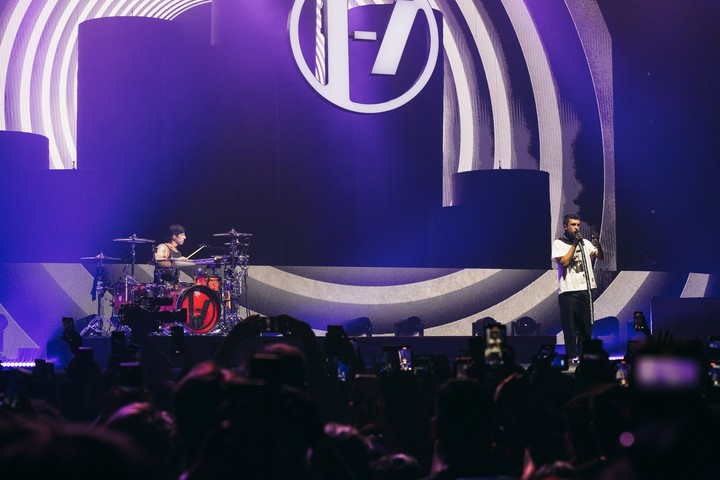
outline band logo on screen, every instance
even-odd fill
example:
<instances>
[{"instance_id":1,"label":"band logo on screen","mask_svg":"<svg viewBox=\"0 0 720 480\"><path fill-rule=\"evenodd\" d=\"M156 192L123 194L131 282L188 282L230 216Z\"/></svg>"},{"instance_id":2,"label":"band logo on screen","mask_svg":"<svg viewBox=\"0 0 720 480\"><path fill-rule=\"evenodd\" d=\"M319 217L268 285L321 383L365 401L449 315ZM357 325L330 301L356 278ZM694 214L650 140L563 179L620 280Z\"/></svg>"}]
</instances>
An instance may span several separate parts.
<instances>
[{"instance_id":1,"label":"band logo on screen","mask_svg":"<svg viewBox=\"0 0 720 480\"><path fill-rule=\"evenodd\" d=\"M346 110L361 113L381 113L396 109L407 103L420 93L429 81L437 63L439 48L439 36L438 27L431 7L428 0L399 0L393 5L391 15L372 69L373 75L395 75L406 47L413 24L417 15L422 13L427 21L429 40L428 56L424 66L414 83L401 95L386 101L375 103L361 103L350 99L350 64L349 43L350 39L374 41L378 38L378 32L357 31L349 32L348 0L325 0L321 12L316 13L318 19L315 38L316 61L320 63L325 70L319 79L311 70L303 54L300 43L300 22L301 12L307 0L295 0L289 19L288 26L292 52L296 63L303 76L316 92L333 104ZM374 8L372 6L356 8Z\"/></svg>"}]
</instances>

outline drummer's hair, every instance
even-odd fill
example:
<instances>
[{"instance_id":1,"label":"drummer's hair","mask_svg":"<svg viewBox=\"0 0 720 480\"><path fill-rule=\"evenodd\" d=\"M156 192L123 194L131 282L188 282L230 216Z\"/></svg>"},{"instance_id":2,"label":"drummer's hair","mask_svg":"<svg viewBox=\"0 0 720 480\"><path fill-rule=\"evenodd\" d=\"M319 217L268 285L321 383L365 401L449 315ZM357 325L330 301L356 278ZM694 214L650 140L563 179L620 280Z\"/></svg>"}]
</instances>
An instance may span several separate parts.
<instances>
[{"instance_id":1,"label":"drummer's hair","mask_svg":"<svg viewBox=\"0 0 720 480\"><path fill-rule=\"evenodd\" d=\"M184 233L185 233L185 229L182 225L176 224L171 224L168 230L169 232L168 238L171 239L173 235L178 235Z\"/></svg>"}]
</instances>

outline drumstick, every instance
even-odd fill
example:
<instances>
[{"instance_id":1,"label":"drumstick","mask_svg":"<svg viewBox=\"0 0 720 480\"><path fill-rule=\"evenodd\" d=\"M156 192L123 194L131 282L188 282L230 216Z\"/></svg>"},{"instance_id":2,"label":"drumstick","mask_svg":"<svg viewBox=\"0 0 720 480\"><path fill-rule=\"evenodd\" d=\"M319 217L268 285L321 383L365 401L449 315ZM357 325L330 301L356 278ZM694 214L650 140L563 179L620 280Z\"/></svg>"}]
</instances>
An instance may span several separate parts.
<instances>
[{"instance_id":1,"label":"drumstick","mask_svg":"<svg viewBox=\"0 0 720 480\"><path fill-rule=\"evenodd\" d=\"M205 245L201 245L199 248L185 258L191 259L190 258L204 248L205 248Z\"/></svg>"}]
</instances>

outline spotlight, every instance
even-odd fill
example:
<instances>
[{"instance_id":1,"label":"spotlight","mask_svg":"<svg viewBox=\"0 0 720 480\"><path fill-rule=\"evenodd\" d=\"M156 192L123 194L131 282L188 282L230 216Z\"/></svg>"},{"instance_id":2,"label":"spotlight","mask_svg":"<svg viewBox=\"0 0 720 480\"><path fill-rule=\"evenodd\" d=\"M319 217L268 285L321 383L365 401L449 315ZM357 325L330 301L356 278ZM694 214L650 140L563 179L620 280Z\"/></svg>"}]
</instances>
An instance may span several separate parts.
<instances>
[{"instance_id":1,"label":"spotlight","mask_svg":"<svg viewBox=\"0 0 720 480\"><path fill-rule=\"evenodd\" d=\"M519 318L512 322L512 329L513 335L520 336L535 336L539 335L539 325L532 317L524 316Z\"/></svg>"},{"instance_id":2,"label":"spotlight","mask_svg":"<svg viewBox=\"0 0 720 480\"><path fill-rule=\"evenodd\" d=\"M472 323L472 336L484 336L484 328L488 325L492 325L500 323L492 317L488 316L487 317L483 317L479 319Z\"/></svg>"},{"instance_id":3,"label":"spotlight","mask_svg":"<svg viewBox=\"0 0 720 480\"><path fill-rule=\"evenodd\" d=\"M371 321L368 317L359 317L359 318L348 320L342 323L342 326L347 335L355 337L366 335L367 337L371 337L373 333L373 329Z\"/></svg>"},{"instance_id":4,"label":"spotlight","mask_svg":"<svg viewBox=\"0 0 720 480\"><path fill-rule=\"evenodd\" d=\"M424 336L424 330L422 322L420 318L416 316L412 316L394 324L395 330L395 336Z\"/></svg>"}]
</instances>

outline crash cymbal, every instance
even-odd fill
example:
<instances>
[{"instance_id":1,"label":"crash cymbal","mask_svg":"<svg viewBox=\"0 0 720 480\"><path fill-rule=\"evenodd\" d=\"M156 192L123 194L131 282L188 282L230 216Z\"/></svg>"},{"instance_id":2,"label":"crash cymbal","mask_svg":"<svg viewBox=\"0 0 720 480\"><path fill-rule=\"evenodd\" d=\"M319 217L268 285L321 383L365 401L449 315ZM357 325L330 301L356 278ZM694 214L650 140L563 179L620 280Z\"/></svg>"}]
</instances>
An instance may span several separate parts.
<instances>
[{"instance_id":1,"label":"crash cymbal","mask_svg":"<svg viewBox=\"0 0 720 480\"><path fill-rule=\"evenodd\" d=\"M133 243L137 244L146 243L155 243L155 240L140 238L133 234L133 235L127 238L117 238L112 240L118 242Z\"/></svg>"},{"instance_id":2,"label":"crash cymbal","mask_svg":"<svg viewBox=\"0 0 720 480\"><path fill-rule=\"evenodd\" d=\"M111 261L118 261L122 260L121 258L111 257L104 255L101 251L101 253L95 256L91 257L81 257L81 260L95 260L106 261L104 260Z\"/></svg>"},{"instance_id":3,"label":"crash cymbal","mask_svg":"<svg viewBox=\"0 0 720 480\"><path fill-rule=\"evenodd\" d=\"M234 237L250 237L253 235L252 234L238 232L233 229L231 229L231 231L224 233L219 233L212 235L214 236L221 237L225 236Z\"/></svg>"}]
</instances>

